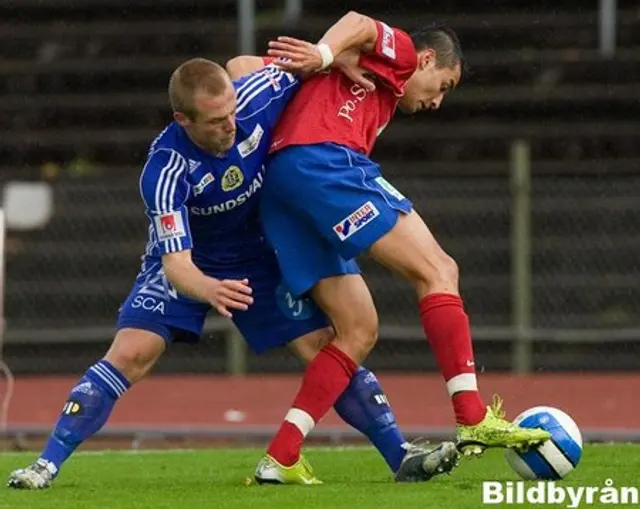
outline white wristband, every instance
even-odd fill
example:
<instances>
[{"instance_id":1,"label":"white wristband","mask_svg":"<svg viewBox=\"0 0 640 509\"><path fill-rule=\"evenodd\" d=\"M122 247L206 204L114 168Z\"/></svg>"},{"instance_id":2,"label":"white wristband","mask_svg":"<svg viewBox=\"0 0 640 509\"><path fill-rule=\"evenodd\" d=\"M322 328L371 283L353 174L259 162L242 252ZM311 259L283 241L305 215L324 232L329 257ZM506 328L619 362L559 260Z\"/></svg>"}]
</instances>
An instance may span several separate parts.
<instances>
[{"instance_id":1,"label":"white wristband","mask_svg":"<svg viewBox=\"0 0 640 509\"><path fill-rule=\"evenodd\" d=\"M334 60L334 56L331 50L327 44L317 44L317 48L321 55L322 59L322 69L326 69L328 67L332 64Z\"/></svg>"}]
</instances>

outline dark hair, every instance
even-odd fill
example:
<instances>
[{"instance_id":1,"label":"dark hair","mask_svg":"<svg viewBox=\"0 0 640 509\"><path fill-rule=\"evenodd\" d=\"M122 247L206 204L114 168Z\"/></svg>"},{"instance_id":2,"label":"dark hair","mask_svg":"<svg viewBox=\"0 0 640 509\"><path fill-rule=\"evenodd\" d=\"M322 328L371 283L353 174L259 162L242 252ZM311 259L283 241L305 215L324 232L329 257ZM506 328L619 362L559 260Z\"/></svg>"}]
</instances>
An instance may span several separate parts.
<instances>
[{"instance_id":1,"label":"dark hair","mask_svg":"<svg viewBox=\"0 0 640 509\"><path fill-rule=\"evenodd\" d=\"M418 52L425 49L433 49L436 54L436 66L441 67L453 68L459 63L463 75L467 74L468 70L462 50L460 39L453 29L443 24L432 24L409 33L415 47Z\"/></svg>"}]
</instances>

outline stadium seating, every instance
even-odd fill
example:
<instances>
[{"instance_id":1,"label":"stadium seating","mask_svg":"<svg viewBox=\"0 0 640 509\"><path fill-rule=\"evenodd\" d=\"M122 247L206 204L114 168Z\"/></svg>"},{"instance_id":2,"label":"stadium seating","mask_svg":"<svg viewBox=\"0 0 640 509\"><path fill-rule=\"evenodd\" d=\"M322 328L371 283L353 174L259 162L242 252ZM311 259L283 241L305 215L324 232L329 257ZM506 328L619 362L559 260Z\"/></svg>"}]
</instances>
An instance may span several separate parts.
<instances>
[{"instance_id":1,"label":"stadium seating","mask_svg":"<svg viewBox=\"0 0 640 509\"><path fill-rule=\"evenodd\" d=\"M576 0L537 2L460 0L448 3L445 12L437 2L393 2L368 0L366 12L409 30L437 15L459 31L472 72L459 91L453 93L440 112L415 118L399 117L381 138L374 154L398 188L411 197L441 242L460 263L464 293L475 325L509 325L511 309L509 147L515 139L529 140L533 162L533 214L534 322L542 327L584 327L639 326L640 318L625 303L640 302L640 271L638 267L640 192L640 86L640 13L626 9L619 14L618 51L612 60L598 54L597 11ZM119 0L49 1L45 9L35 0L17 0L20 10L0 6L0 160L0 183L17 178L40 179L45 161L62 168L54 180L57 213L47 230L11 236L6 303L9 330L40 327L110 325L135 275L145 239L145 221L137 190L137 177L151 139L170 118L165 92L170 71L185 58L202 55L221 62L238 52L234 0L200 3L172 0L127 2ZM304 17L296 26L280 26L279 1L258 1L258 49L264 49L268 38L284 33L316 39L343 10L343 2L306 0ZM365 259L363 263L385 324L416 324L408 287ZM89 162L89 173L73 177L64 170L78 157Z\"/></svg>"}]
</instances>

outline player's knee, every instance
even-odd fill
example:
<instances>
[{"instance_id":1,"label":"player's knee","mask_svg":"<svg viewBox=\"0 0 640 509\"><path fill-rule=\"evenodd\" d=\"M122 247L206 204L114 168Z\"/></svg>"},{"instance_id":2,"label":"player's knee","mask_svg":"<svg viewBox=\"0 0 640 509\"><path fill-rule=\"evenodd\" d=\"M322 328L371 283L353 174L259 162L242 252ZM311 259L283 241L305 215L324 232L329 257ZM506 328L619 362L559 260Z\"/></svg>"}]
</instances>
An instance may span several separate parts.
<instances>
[{"instance_id":1,"label":"player's knee","mask_svg":"<svg viewBox=\"0 0 640 509\"><path fill-rule=\"evenodd\" d=\"M457 263L452 257L443 252L437 256L430 259L425 263L421 265L421 269L414 274L414 281L418 294L422 296L428 293L439 292L454 293L458 293L459 271Z\"/></svg>"},{"instance_id":2,"label":"player's knee","mask_svg":"<svg viewBox=\"0 0 640 509\"><path fill-rule=\"evenodd\" d=\"M130 335L119 333L104 358L109 362L128 379L131 384L135 383L144 377L153 367L164 350L164 340L158 336L148 336L134 337Z\"/></svg>"},{"instance_id":3,"label":"player's knee","mask_svg":"<svg viewBox=\"0 0 640 509\"><path fill-rule=\"evenodd\" d=\"M450 256L445 254L444 256L440 257L438 265L438 272L439 280L446 283L455 285L457 288L459 277L459 268L457 262Z\"/></svg>"},{"instance_id":4,"label":"player's knee","mask_svg":"<svg viewBox=\"0 0 640 509\"><path fill-rule=\"evenodd\" d=\"M363 355L368 355L373 349L377 341L379 332L377 320L376 319L375 323L368 324L367 326L361 328L355 336L356 338L356 342L360 349Z\"/></svg>"},{"instance_id":5,"label":"player's knee","mask_svg":"<svg viewBox=\"0 0 640 509\"><path fill-rule=\"evenodd\" d=\"M353 358L358 361L363 360L370 352L374 347L377 341L379 332L377 315L374 310L372 313L361 315L352 323L347 327L338 330L336 336L336 343Z\"/></svg>"},{"instance_id":6,"label":"player's knee","mask_svg":"<svg viewBox=\"0 0 640 509\"><path fill-rule=\"evenodd\" d=\"M321 350L334 340L335 334L332 327L325 327L325 328L317 330L302 337L298 338L290 343L289 347L298 358L307 364L310 363Z\"/></svg>"}]
</instances>

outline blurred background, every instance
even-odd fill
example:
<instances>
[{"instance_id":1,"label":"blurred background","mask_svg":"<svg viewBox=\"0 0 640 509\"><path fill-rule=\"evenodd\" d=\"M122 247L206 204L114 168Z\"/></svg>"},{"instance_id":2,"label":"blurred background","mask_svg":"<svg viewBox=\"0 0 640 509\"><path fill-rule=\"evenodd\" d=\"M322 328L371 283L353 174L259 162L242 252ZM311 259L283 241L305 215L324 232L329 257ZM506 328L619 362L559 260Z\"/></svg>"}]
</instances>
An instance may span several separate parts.
<instances>
[{"instance_id":1,"label":"blurred background","mask_svg":"<svg viewBox=\"0 0 640 509\"><path fill-rule=\"evenodd\" d=\"M412 118L399 115L380 139L373 154L390 181L413 202L445 249L459 262L463 295L472 321L482 392L488 400L494 390L504 395L510 416L538 403L559 406L569 412L593 440L640 438L640 412L633 397L640 389L640 5L632 0L482 0L429 1L245 0L6 0L0 4L0 196L6 217L3 358L15 376L15 385L0 382L0 393L14 392L1 420L5 436L15 446L49 431L74 380L108 349L118 308L133 283L146 239L146 219L136 183L150 142L172 117L165 92L171 71L184 60L200 55L222 63L240 53L265 53L267 40L282 34L315 40L347 10L354 9L409 31L433 20L448 23L459 33L472 73L437 112ZM103 434L136 443L170 437L181 440L265 437L282 418L297 387L302 365L284 350L257 357L246 350L234 330L212 315L199 346L174 345L149 378L127 394ZM413 433L449 437L453 423L446 392L420 328L413 293L407 285L367 259L361 259L365 275L373 291L381 319L380 340L367 365L381 376L401 421ZM315 435L339 441L351 436L332 415Z\"/></svg>"}]
</instances>

